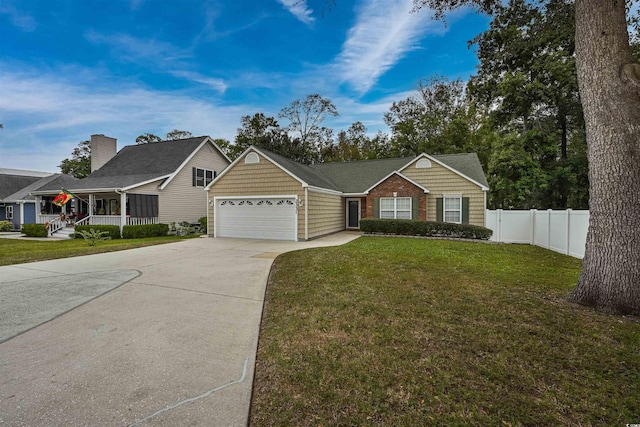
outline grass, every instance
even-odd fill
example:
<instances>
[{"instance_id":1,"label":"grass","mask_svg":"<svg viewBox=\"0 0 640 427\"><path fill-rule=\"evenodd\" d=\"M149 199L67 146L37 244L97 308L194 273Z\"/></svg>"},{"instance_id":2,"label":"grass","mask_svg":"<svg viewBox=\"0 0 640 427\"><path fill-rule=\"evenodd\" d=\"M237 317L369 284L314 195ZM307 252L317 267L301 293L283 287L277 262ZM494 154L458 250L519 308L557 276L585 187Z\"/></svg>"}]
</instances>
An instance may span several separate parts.
<instances>
[{"instance_id":1,"label":"grass","mask_svg":"<svg viewBox=\"0 0 640 427\"><path fill-rule=\"evenodd\" d=\"M184 239L186 237L164 236L160 237L137 239L119 239L100 241L94 246L88 246L87 242L83 239L57 240L46 241L38 240L0 239L0 266L55 259L86 255L117 251L174 242Z\"/></svg>"},{"instance_id":2,"label":"grass","mask_svg":"<svg viewBox=\"0 0 640 427\"><path fill-rule=\"evenodd\" d=\"M298 251L282 255L276 260L268 284L258 349L250 421L252 425L326 426L330 425L455 426L548 426L609 426L640 422L640 324L637 318L608 316L564 302L578 278L582 261L536 247L403 238L361 238L345 246Z\"/></svg>"}]
</instances>

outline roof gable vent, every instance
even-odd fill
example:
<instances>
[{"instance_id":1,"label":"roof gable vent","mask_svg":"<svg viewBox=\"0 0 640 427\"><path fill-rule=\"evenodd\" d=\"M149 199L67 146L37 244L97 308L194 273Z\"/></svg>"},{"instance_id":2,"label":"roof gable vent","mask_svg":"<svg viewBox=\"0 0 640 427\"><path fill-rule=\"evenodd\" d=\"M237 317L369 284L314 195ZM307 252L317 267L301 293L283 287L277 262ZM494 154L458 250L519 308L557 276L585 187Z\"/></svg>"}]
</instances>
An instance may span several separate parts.
<instances>
[{"instance_id":1,"label":"roof gable vent","mask_svg":"<svg viewBox=\"0 0 640 427\"><path fill-rule=\"evenodd\" d=\"M422 158L416 162L416 168L431 168L432 166L430 160L429 160L426 158Z\"/></svg>"},{"instance_id":2,"label":"roof gable vent","mask_svg":"<svg viewBox=\"0 0 640 427\"><path fill-rule=\"evenodd\" d=\"M256 164L260 162L260 160L258 154L254 152L247 154L245 158L245 164Z\"/></svg>"}]
</instances>

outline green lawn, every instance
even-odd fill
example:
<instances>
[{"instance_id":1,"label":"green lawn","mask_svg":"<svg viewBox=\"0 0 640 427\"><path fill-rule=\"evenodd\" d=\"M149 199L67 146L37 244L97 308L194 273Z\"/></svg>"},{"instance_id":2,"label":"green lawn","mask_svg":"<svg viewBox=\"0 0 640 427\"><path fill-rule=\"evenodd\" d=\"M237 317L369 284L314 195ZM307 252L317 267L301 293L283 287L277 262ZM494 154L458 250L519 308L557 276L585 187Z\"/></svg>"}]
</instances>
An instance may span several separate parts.
<instances>
[{"instance_id":1,"label":"green lawn","mask_svg":"<svg viewBox=\"0 0 640 427\"><path fill-rule=\"evenodd\" d=\"M118 239L101 241L92 247L88 246L84 239L59 240L51 239L50 241L9 239L0 239L0 266L30 262L109 252L174 242L184 239L185 237L166 236L161 237L138 239Z\"/></svg>"},{"instance_id":2,"label":"green lawn","mask_svg":"<svg viewBox=\"0 0 640 427\"><path fill-rule=\"evenodd\" d=\"M640 423L640 324L637 318L608 316L565 302L565 298L577 281L582 261L532 246L473 243L436 240L364 237L344 246L300 251L281 255L275 262L268 285L260 336L250 420L252 425L322 426L337 425L441 426L473 425L480 426L623 426L627 423Z\"/></svg>"}]
</instances>

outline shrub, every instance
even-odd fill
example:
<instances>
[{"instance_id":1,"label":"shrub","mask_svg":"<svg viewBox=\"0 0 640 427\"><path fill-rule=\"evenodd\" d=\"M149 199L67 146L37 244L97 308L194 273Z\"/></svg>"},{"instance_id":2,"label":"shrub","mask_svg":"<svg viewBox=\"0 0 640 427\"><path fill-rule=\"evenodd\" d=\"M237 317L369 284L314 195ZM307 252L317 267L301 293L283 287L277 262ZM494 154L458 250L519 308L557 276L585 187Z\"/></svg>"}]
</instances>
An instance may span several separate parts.
<instances>
[{"instance_id":1,"label":"shrub","mask_svg":"<svg viewBox=\"0 0 640 427\"><path fill-rule=\"evenodd\" d=\"M166 236L169 231L169 226L166 224L147 224L143 225L128 225L123 227L123 238L127 239L132 238L142 238L153 237Z\"/></svg>"},{"instance_id":2,"label":"shrub","mask_svg":"<svg viewBox=\"0 0 640 427\"><path fill-rule=\"evenodd\" d=\"M75 237L82 237L81 232L90 232L92 229L97 232L107 232L109 237L112 239L119 239L121 238L120 234L120 230L119 226L113 225L80 225L75 227Z\"/></svg>"},{"instance_id":3,"label":"shrub","mask_svg":"<svg viewBox=\"0 0 640 427\"><path fill-rule=\"evenodd\" d=\"M446 237L476 239L486 240L490 238L493 232L487 228L473 225L463 224L455 224L442 222L409 220L379 219L361 219L360 224L361 231L368 233L377 233L399 235Z\"/></svg>"},{"instance_id":4,"label":"shrub","mask_svg":"<svg viewBox=\"0 0 640 427\"><path fill-rule=\"evenodd\" d=\"M198 222L201 224L202 232L205 233L207 232L207 217L205 216L200 218L199 217Z\"/></svg>"},{"instance_id":5,"label":"shrub","mask_svg":"<svg viewBox=\"0 0 640 427\"><path fill-rule=\"evenodd\" d=\"M89 246L95 246L98 241L110 240L110 237L108 236L109 232L105 231L98 231L92 228L88 231L80 231L75 234L77 234L84 238Z\"/></svg>"},{"instance_id":6,"label":"shrub","mask_svg":"<svg viewBox=\"0 0 640 427\"><path fill-rule=\"evenodd\" d=\"M8 232L13 231L14 227L14 225L11 221L7 221L3 220L1 221L0 222L0 232Z\"/></svg>"},{"instance_id":7,"label":"shrub","mask_svg":"<svg viewBox=\"0 0 640 427\"><path fill-rule=\"evenodd\" d=\"M48 237L47 226L44 224L23 224L21 230L22 233L29 237Z\"/></svg>"}]
</instances>

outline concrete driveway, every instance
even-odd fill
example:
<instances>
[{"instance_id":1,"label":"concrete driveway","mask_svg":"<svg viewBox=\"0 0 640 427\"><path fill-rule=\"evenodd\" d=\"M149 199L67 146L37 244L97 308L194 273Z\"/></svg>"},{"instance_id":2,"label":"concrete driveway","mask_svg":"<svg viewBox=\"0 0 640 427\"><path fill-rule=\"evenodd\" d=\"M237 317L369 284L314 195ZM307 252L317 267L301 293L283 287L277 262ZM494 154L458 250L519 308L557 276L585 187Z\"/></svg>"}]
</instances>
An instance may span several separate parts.
<instances>
[{"instance_id":1,"label":"concrete driveway","mask_svg":"<svg viewBox=\"0 0 640 427\"><path fill-rule=\"evenodd\" d=\"M273 259L280 253L298 249L342 244L357 238L360 234L345 232L308 242L285 242L238 239L193 239L171 244L82 257L0 267L0 341L7 340L0 344L0 426L129 426L142 425L165 426L241 426L247 424L260 319L266 282Z\"/></svg>"}]
</instances>

